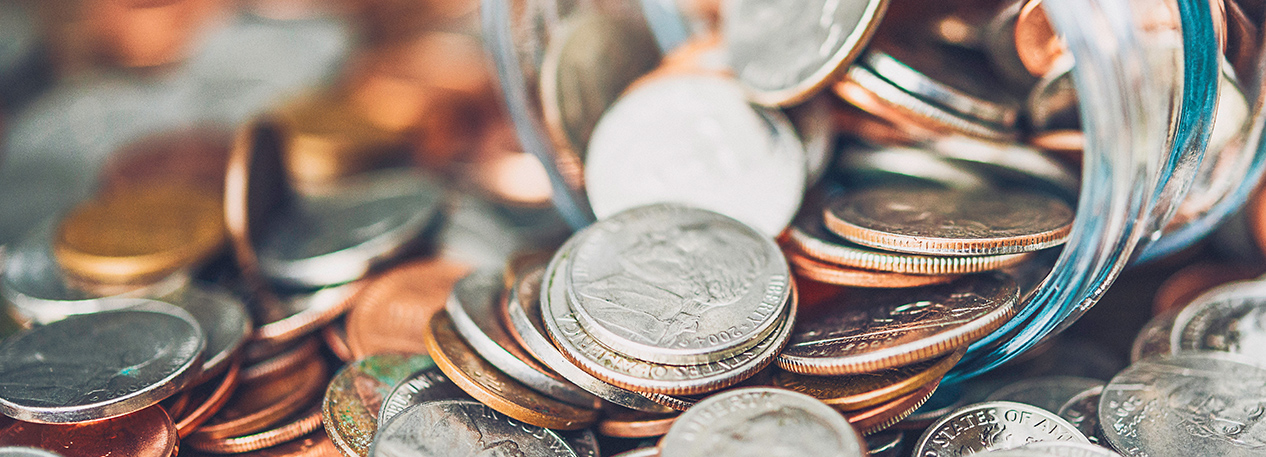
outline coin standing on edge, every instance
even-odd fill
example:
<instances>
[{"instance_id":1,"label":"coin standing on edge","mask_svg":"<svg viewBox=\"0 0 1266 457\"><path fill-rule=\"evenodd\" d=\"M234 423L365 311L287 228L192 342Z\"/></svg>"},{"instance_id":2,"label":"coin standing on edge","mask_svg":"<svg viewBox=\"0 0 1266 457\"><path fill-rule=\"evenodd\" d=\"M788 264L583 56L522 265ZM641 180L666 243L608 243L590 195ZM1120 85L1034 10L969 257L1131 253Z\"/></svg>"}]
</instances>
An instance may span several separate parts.
<instances>
[{"instance_id":1,"label":"coin standing on edge","mask_svg":"<svg viewBox=\"0 0 1266 457\"><path fill-rule=\"evenodd\" d=\"M415 405L402 412L383 427L374 441L367 455L373 457L445 457L455 455L501 454L550 457L580 457L556 431L523 423L508 417L483 404L465 400L441 400Z\"/></svg>"},{"instance_id":2,"label":"coin standing on edge","mask_svg":"<svg viewBox=\"0 0 1266 457\"><path fill-rule=\"evenodd\" d=\"M1027 404L1000 401L975 404L956 410L929 427L919 439L913 455L935 455L939 457L953 457L970 455L981 452L1011 449L1037 441L1072 441L1090 444L1088 440L1071 424L1051 412Z\"/></svg>"},{"instance_id":3,"label":"coin standing on edge","mask_svg":"<svg viewBox=\"0 0 1266 457\"><path fill-rule=\"evenodd\" d=\"M660 442L660 453L665 457L677 457L747 455L758 449L770 455L795 455L809 457L861 457L867 453L862 437L837 411L809 396L781 389L755 387L732 390L709 397L681 415Z\"/></svg>"}]
</instances>

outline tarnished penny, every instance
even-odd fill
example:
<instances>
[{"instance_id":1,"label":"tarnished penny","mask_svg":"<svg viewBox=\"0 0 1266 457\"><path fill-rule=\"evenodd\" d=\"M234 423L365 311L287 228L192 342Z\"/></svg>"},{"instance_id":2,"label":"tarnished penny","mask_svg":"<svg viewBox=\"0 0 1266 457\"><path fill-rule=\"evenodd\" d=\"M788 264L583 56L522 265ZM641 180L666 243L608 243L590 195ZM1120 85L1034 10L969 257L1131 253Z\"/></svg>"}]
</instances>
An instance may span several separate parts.
<instances>
[{"instance_id":1,"label":"tarnished penny","mask_svg":"<svg viewBox=\"0 0 1266 457\"><path fill-rule=\"evenodd\" d=\"M840 286L891 289L920 287L946 283L959 279L961 275L950 274L928 275L908 274L869 270L824 263L814 259L797 250L789 250L786 256L797 275L819 282Z\"/></svg>"},{"instance_id":2,"label":"tarnished penny","mask_svg":"<svg viewBox=\"0 0 1266 457\"><path fill-rule=\"evenodd\" d=\"M842 194L830 202L824 212L826 226L833 232L853 242L880 249L928 255L992 255L1034 251L1063 244L1071 229L1073 210L1064 201L1048 195L1019 190L1003 192L980 192L928 189L875 188Z\"/></svg>"},{"instance_id":3,"label":"tarnished penny","mask_svg":"<svg viewBox=\"0 0 1266 457\"><path fill-rule=\"evenodd\" d=\"M794 455L810 457L842 456L855 457L866 455L865 445L860 434L836 411L809 396L781 389L755 387L732 390L709 397L681 416L660 442L661 455L668 457L743 455L758 449L771 455Z\"/></svg>"},{"instance_id":4,"label":"tarnished penny","mask_svg":"<svg viewBox=\"0 0 1266 457\"><path fill-rule=\"evenodd\" d=\"M373 355L346 365L335 374L325 392L321 415L326 431L339 449L348 457L366 456L372 440L379 427L378 414L383 403L393 387L418 370L434 366L434 362L427 356L385 353Z\"/></svg>"},{"instance_id":5,"label":"tarnished penny","mask_svg":"<svg viewBox=\"0 0 1266 457\"><path fill-rule=\"evenodd\" d=\"M378 413L378 425L385 424L397 415L413 405L439 400L456 399L469 399L468 395L448 379L438 367L431 366L410 374L405 380L394 386L383 400L382 405Z\"/></svg>"},{"instance_id":6,"label":"tarnished penny","mask_svg":"<svg viewBox=\"0 0 1266 457\"><path fill-rule=\"evenodd\" d=\"M834 306L822 310L819 316L806 316L798 320L791 339L778 358L779 368L802 374L835 375L870 372L889 367L906 365L938 356L967 345L999 327L1016 312L1015 305L1018 299L1018 287L1010 276L999 273L987 273L968 276L949 284L922 288L876 291L861 296L848 306Z\"/></svg>"},{"instance_id":7,"label":"tarnished penny","mask_svg":"<svg viewBox=\"0 0 1266 457\"><path fill-rule=\"evenodd\" d=\"M897 397L885 403L859 410L844 412L845 418L858 430L865 436L887 428L907 417L925 403L931 396L939 385L939 379L921 386L916 390Z\"/></svg>"},{"instance_id":8,"label":"tarnished penny","mask_svg":"<svg viewBox=\"0 0 1266 457\"><path fill-rule=\"evenodd\" d=\"M228 402L217 414L188 436L190 440L209 440L241 436L264 430L303 408L313 399L318 397L326 384L326 367L320 359L313 359L302 368L271 379L263 379L249 383L243 383L237 388Z\"/></svg>"},{"instance_id":9,"label":"tarnished penny","mask_svg":"<svg viewBox=\"0 0 1266 457\"><path fill-rule=\"evenodd\" d=\"M602 435L621 438L643 438L661 436L667 433L669 429L679 416L679 414L656 414L624 409L614 409L606 412L605 417L597 424L597 431Z\"/></svg>"},{"instance_id":10,"label":"tarnished penny","mask_svg":"<svg viewBox=\"0 0 1266 457\"><path fill-rule=\"evenodd\" d=\"M1009 402L989 402L971 405L957 410L931 425L918 440L914 455L932 455L948 457L964 456L982 452L1010 449L1038 441L1072 441L1089 444L1088 440L1071 424L1051 412L1025 404Z\"/></svg>"},{"instance_id":11,"label":"tarnished penny","mask_svg":"<svg viewBox=\"0 0 1266 457\"><path fill-rule=\"evenodd\" d=\"M63 457L134 456L139 457L170 457L178 445L179 438L175 426L164 410L158 406L151 406L134 413L100 421L62 425L15 422L0 430L0 445L11 446L28 446L52 451Z\"/></svg>"},{"instance_id":12,"label":"tarnished penny","mask_svg":"<svg viewBox=\"0 0 1266 457\"><path fill-rule=\"evenodd\" d=\"M455 383L473 397L506 415L529 424L555 429L572 430L586 427L597 419L597 410L579 408L539 394L500 372L476 354L473 350L457 333L447 312L439 312L432 316L430 324L423 331L428 351L442 371Z\"/></svg>"},{"instance_id":13,"label":"tarnished penny","mask_svg":"<svg viewBox=\"0 0 1266 457\"><path fill-rule=\"evenodd\" d=\"M80 278L107 283L149 283L181 268L198 264L217 252L225 243L225 234L222 204L218 194L177 185L166 185L159 182L140 185L79 205L63 219L54 238L54 254L65 271Z\"/></svg>"},{"instance_id":14,"label":"tarnished penny","mask_svg":"<svg viewBox=\"0 0 1266 457\"><path fill-rule=\"evenodd\" d=\"M458 455L508 455L578 457L577 453L571 448L558 432L524 423L506 416L483 404L467 400L443 400L416 405L407 409L383 427L368 455L375 457L434 457Z\"/></svg>"},{"instance_id":15,"label":"tarnished penny","mask_svg":"<svg viewBox=\"0 0 1266 457\"><path fill-rule=\"evenodd\" d=\"M248 435L228 438L203 440L187 439L186 446L201 451L222 454L236 454L260 450L291 441L320 429L322 425L322 416L320 408L314 405L306 411L297 415L293 420L283 422L280 426L264 431Z\"/></svg>"},{"instance_id":16,"label":"tarnished penny","mask_svg":"<svg viewBox=\"0 0 1266 457\"><path fill-rule=\"evenodd\" d=\"M809 395L839 410L852 411L875 406L905 395L917 390L938 380L961 358L965 351L960 350L946 356L906 366L891 368L875 372L842 377L807 376L784 371L777 372L773 378L773 385Z\"/></svg>"},{"instance_id":17,"label":"tarnished penny","mask_svg":"<svg viewBox=\"0 0 1266 457\"><path fill-rule=\"evenodd\" d=\"M190 407L189 411L172 412L173 419L180 438L188 437L195 430L223 408L229 400L232 394L239 384L241 367L240 360L234 360L219 379L194 388L189 397Z\"/></svg>"},{"instance_id":18,"label":"tarnished penny","mask_svg":"<svg viewBox=\"0 0 1266 457\"><path fill-rule=\"evenodd\" d=\"M453 285L470 271L470 267L442 258L416 261L397 266L370 279L364 289L352 299L356 306L347 316L347 341L353 357L362 358L372 354L388 352L409 353L427 353L419 330L425 326L433 314L444 307Z\"/></svg>"},{"instance_id":19,"label":"tarnished penny","mask_svg":"<svg viewBox=\"0 0 1266 457\"><path fill-rule=\"evenodd\" d=\"M1042 0L1030 0L1023 5L1015 24L1015 46L1022 64L1032 75L1039 78L1048 75L1055 67L1055 63L1060 59L1071 58L1068 51L1067 47L1054 30L1042 7Z\"/></svg>"}]
</instances>

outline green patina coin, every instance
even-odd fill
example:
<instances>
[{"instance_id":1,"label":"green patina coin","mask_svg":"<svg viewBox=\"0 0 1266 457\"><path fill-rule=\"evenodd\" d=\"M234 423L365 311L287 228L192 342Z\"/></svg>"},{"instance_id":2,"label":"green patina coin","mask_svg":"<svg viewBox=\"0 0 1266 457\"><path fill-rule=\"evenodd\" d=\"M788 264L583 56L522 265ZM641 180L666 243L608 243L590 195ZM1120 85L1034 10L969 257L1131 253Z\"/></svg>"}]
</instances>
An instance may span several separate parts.
<instances>
[{"instance_id":1,"label":"green patina coin","mask_svg":"<svg viewBox=\"0 0 1266 457\"><path fill-rule=\"evenodd\" d=\"M420 370L436 366L430 357L422 355L390 354L374 354L346 365L334 376L325 394L323 405L323 424L329 436L339 450L347 457L363 457L368 455L369 447L378 428L378 413L383 402L395 386Z\"/></svg>"}]
</instances>

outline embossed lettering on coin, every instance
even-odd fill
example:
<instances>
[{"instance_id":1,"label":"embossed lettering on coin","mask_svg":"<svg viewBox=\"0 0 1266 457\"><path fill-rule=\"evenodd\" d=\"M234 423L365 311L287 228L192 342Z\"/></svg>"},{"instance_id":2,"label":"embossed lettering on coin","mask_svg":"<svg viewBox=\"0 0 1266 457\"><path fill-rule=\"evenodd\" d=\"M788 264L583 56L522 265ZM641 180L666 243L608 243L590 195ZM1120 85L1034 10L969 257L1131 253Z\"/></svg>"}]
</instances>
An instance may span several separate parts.
<instances>
[{"instance_id":1,"label":"embossed lettering on coin","mask_svg":"<svg viewBox=\"0 0 1266 457\"><path fill-rule=\"evenodd\" d=\"M987 451L1010 449L1038 441L1073 441L1089 444L1088 440L1073 426L1051 412L1025 404L1000 401L971 405L955 411L929 427L919 439L913 455L924 456L951 457L964 456Z\"/></svg>"}]
</instances>

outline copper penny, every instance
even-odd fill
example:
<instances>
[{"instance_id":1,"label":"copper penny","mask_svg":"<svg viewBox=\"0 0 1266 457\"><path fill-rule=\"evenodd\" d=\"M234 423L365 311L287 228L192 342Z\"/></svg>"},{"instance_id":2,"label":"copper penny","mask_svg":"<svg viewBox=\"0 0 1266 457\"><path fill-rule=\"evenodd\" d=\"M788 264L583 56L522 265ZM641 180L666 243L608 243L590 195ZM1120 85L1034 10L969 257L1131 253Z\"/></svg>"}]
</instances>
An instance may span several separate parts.
<instances>
[{"instance_id":1,"label":"copper penny","mask_svg":"<svg viewBox=\"0 0 1266 457\"><path fill-rule=\"evenodd\" d=\"M0 445L13 446L28 446L52 451L64 457L132 456L137 457L170 457L175 449L179 439L175 425L165 411L159 406L152 406L130 414L93 422L62 425L14 422L0 431Z\"/></svg>"},{"instance_id":2,"label":"copper penny","mask_svg":"<svg viewBox=\"0 0 1266 457\"><path fill-rule=\"evenodd\" d=\"M262 379L249 383L242 383L219 413L189 435L189 439L210 440L246 435L266 429L304 407L314 398L318 397L326 383L326 367L320 359L314 359L302 368L271 379Z\"/></svg>"},{"instance_id":3,"label":"copper penny","mask_svg":"<svg viewBox=\"0 0 1266 457\"><path fill-rule=\"evenodd\" d=\"M1050 73L1056 66L1056 62L1061 59L1071 58L1067 48L1062 39L1057 35L1041 5L1042 0L1030 0L1022 8L1016 20L1015 29L1015 46L1022 64L1033 76L1041 78Z\"/></svg>"},{"instance_id":4,"label":"copper penny","mask_svg":"<svg viewBox=\"0 0 1266 457\"><path fill-rule=\"evenodd\" d=\"M252 336L251 347L247 347L248 361L252 354L269 353L275 354L280 352L278 349L308 334L340 317L350 309L355 302L353 298L365 284L364 280L329 287L312 292L299 294L263 304L265 312L274 315L272 319L264 320Z\"/></svg>"},{"instance_id":5,"label":"copper penny","mask_svg":"<svg viewBox=\"0 0 1266 457\"><path fill-rule=\"evenodd\" d=\"M447 312L442 311L435 314L423 332L428 351L442 371L456 384L473 397L503 414L526 423L542 427L565 430L574 430L586 427L597 419L598 411L579 408L550 398L535 392L499 371L477 355L474 351L457 333Z\"/></svg>"},{"instance_id":6,"label":"copper penny","mask_svg":"<svg viewBox=\"0 0 1266 457\"><path fill-rule=\"evenodd\" d=\"M415 372L436 365L428 356L387 353L372 355L364 359L351 363L339 370L329 384L322 403L322 418L326 431L339 449L347 456L366 456L372 440L379 427L378 415L383 403L396 385L406 380Z\"/></svg>"},{"instance_id":7,"label":"copper penny","mask_svg":"<svg viewBox=\"0 0 1266 457\"><path fill-rule=\"evenodd\" d=\"M807 376L784 371L774 374L774 385L812 396L837 409L844 411L855 411L875 406L906 395L944 376L964 354L965 350L959 350L949 355L910 365L886 369L874 372L840 377Z\"/></svg>"},{"instance_id":8,"label":"copper penny","mask_svg":"<svg viewBox=\"0 0 1266 457\"><path fill-rule=\"evenodd\" d=\"M239 359L233 362L225 372L219 376L218 381L206 383L191 390L188 397L191 409L180 408L179 412L173 410L172 415L180 438L186 438L195 430L223 408L227 403L240 381L241 363Z\"/></svg>"},{"instance_id":9,"label":"copper penny","mask_svg":"<svg viewBox=\"0 0 1266 457\"><path fill-rule=\"evenodd\" d=\"M321 329L321 336L327 347L337 358L344 362L349 362L355 359L351 351L348 339L345 322L339 321L326 326Z\"/></svg>"},{"instance_id":10,"label":"copper penny","mask_svg":"<svg viewBox=\"0 0 1266 457\"><path fill-rule=\"evenodd\" d=\"M939 385L939 379L924 385L917 390L883 404L866 409L845 413L846 420L864 435L868 435L888 428L911 414L929 399Z\"/></svg>"},{"instance_id":11,"label":"copper penny","mask_svg":"<svg viewBox=\"0 0 1266 457\"><path fill-rule=\"evenodd\" d=\"M868 270L824 263L808 256L794 248L784 250L786 255L796 274L819 282L841 286L869 288L911 288L946 283L958 279L962 275L918 275Z\"/></svg>"},{"instance_id":12,"label":"copper penny","mask_svg":"<svg viewBox=\"0 0 1266 457\"><path fill-rule=\"evenodd\" d=\"M280 426L261 432L243 436L227 438L202 440L191 439L187 440L186 445L191 448L202 451L220 454L236 454L255 451L271 447L298 439L321 428L322 422L322 415L320 407L315 405L304 412L297 415L294 420L286 421Z\"/></svg>"},{"instance_id":13,"label":"copper penny","mask_svg":"<svg viewBox=\"0 0 1266 457\"><path fill-rule=\"evenodd\" d=\"M597 425L597 432L603 435L620 438L645 438L665 435L680 414L659 414L636 411L621 408L608 411L605 416Z\"/></svg>"},{"instance_id":14,"label":"copper penny","mask_svg":"<svg viewBox=\"0 0 1266 457\"><path fill-rule=\"evenodd\" d=\"M157 181L178 183L183 186L195 187L215 195L222 195L231 138L228 132L206 128L196 128L166 132L145 137L116 151L109 156L102 167L101 178L103 191L108 194L114 190Z\"/></svg>"},{"instance_id":15,"label":"copper penny","mask_svg":"<svg viewBox=\"0 0 1266 457\"><path fill-rule=\"evenodd\" d=\"M1202 262L1186 266L1169 277L1156 291L1153 301L1152 308L1153 316L1158 316L1172 310L1183 308L1199 295L1221 284L1254 278L1261 274L1261 268L1244 265L1235 265L1219 263Z\"/></svg>"},{"instance_id":16,"label":"copper penny","mask_svg":"<svg viewBox=\"0 0 1266 457\"><path fill-rule=\"evenodd\" d=\"M411 262L395 267L368 280L366 287L352 299L356 305L347 318L347 341L353 358L362 358L374 353L426 353L426 348L419 329L424 328L434 313L444 308L453 285L470 271L470 267L444 259L431 259Z\"/></svg>"},{"instance_id":17,"label":"copper penny","mask_svg":"<svg viewBox=\"0 0 1266 457\"><path fill-rule=\"evenodd\" d=\"M261 379L274 377L294 370L302 366L311 359L319 357L320 344L316 338L310 336L297 346L270 358L250 365L243 369L240 376L242 382L250 382Z\"/></svg>"},{"instance_id":18,"label":"copper penny","mask_svg":"<svg viewBox=\"0 0 1266 457\"><path fill-rule=\"evenodd\" d=\"M253 457L344 457L338 450L323 430L316 430L304 436L278 445L257 450L241 455ZM191 457L205 457L211 454L201 454L192 449L180 455Z\"/></svg>"}]
</instances>

